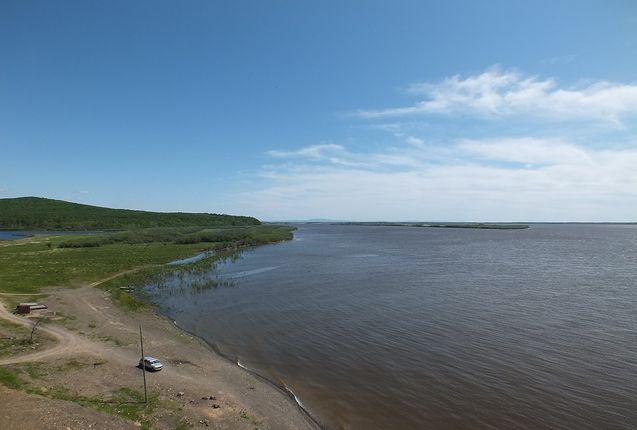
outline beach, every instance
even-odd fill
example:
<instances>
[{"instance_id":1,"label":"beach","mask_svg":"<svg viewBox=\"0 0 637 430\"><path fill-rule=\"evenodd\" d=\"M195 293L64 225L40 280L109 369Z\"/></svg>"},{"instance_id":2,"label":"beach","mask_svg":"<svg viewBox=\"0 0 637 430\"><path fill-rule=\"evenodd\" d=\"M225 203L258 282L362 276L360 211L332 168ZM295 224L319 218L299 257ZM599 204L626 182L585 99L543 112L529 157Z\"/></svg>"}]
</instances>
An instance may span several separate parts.
<instances>
[{"instance_id":1,"label":"beach","mask_svg":"<svg viewBox=\"0 0 637 430\"><path fill-rule=\"evenodd\" d=\"M122 429L143 427L156 429L193 428L246 429L311 429L319 427L295 402L290 395L217 354L203 341L181 330L170 320L149 309L132 313L120 309L112 302L109 293L87 285L77 288L51 288L42 290L47 295L40 300L47 303L46 320L35 333L35 337L50 338L36 351L0 357L0 366L17 374L23 383L22 389L0 388L0 400L3 404L2 429L48 428L53 429ZM142 371L136 366L140 358L139 325L143 328L145 355L155 356L164 363L164 370L155 373L145 372L151 406L138 415L119 410L117 403L123 393L143 393ZM29 317L16 316L3 312L1 316L7 326L18 327L14 323L32 326L34 314ZM0 296L4 306L18 297ZM133 397L132 403L140 401L137 397Z\"/></svg>"}]
</instances>

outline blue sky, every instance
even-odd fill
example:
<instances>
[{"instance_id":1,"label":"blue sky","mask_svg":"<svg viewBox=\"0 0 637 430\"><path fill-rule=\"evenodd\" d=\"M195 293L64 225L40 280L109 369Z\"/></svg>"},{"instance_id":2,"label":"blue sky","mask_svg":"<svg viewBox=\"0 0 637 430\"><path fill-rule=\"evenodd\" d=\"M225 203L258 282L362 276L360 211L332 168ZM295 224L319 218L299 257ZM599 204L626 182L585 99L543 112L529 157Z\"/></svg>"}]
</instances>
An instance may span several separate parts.
<instances>
[{"instance_id":1,"label":"blue sky","mask_svg":"<svg viewBox=\"0 0 637 430\"><path fill-rule=\"evenodd\" d=\"M0 4L0 198L33 195L107 206L152 210L220 212L253 215L266 220L321 218L356 220L550 221L636 221L637 210L637 3L630 1L459 1L437 2L409 1L169 1L7 1Z\"/></svg>"}]
</instances>

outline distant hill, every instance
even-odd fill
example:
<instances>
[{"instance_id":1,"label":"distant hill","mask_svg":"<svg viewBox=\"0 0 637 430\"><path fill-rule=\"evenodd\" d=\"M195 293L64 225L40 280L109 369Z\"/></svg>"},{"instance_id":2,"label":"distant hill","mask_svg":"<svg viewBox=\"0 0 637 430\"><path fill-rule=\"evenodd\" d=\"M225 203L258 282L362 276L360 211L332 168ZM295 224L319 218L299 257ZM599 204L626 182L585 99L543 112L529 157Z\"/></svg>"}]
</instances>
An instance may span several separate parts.
<instances>
[{"instance_id":1,"label":"distant hill","mask_svg":"<svg viewBox=\"0 0 637 430\"><path fill-rule=\"evenodd\" d=\"M19 198L0 199L0 229L7 229L26 230L30 229L53 230L82 230L119 229L190 226L255 225L262 224L256 218L250 217L203 213L184 213L180 212L170 213L107 208L74 203L58 200L34 197L23 197Z\"/></svg>"}]
</instances>

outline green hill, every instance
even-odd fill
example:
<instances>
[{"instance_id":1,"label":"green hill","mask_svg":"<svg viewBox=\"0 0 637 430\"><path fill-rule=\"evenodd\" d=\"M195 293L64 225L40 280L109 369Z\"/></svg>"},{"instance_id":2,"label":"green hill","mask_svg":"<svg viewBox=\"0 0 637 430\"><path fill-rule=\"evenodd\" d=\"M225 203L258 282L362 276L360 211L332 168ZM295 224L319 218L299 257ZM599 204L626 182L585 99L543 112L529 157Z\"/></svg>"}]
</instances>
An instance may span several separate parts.
<instances>
[{"instance_id":1,"label":"green hill","mask_svg":"<svg viewBox=\"0 0 637 430\"><path fill-rule=\"evenodd\" d=\"M126 229L160 227L206 226L237 226L260 225L260 221L253 217L237 216L203 213L184 213L180 212L170 213L107 208L74 203L58 200L34 197L23 197L19 198L0 199L0 229L6 229L27 230L31 229L44 230L75 230Z\"/></svg>"}]
</instances>

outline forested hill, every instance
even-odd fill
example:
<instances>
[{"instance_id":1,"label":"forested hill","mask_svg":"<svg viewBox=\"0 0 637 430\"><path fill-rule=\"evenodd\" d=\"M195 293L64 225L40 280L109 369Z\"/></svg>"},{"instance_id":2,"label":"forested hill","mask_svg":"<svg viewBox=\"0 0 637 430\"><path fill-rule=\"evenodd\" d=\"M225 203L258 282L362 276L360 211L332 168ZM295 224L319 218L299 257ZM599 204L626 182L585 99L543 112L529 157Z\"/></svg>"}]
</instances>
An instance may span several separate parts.
<instances>
[{"instance_id":1,"label":"forested hill","mask_svg":"<svg viewBox=\"0 0 637 430\"><path fill-rule=\"evenodd\" d=\"M259 225L260 221L252 217L202 213L169 213L107 208L36 197L22 197L20 198L0 199L0 229L7 229L26 230L30 229L53 230L84 230L107 229L123 229L157 227L243 225Z\"/></svg>"}]
</instances>

